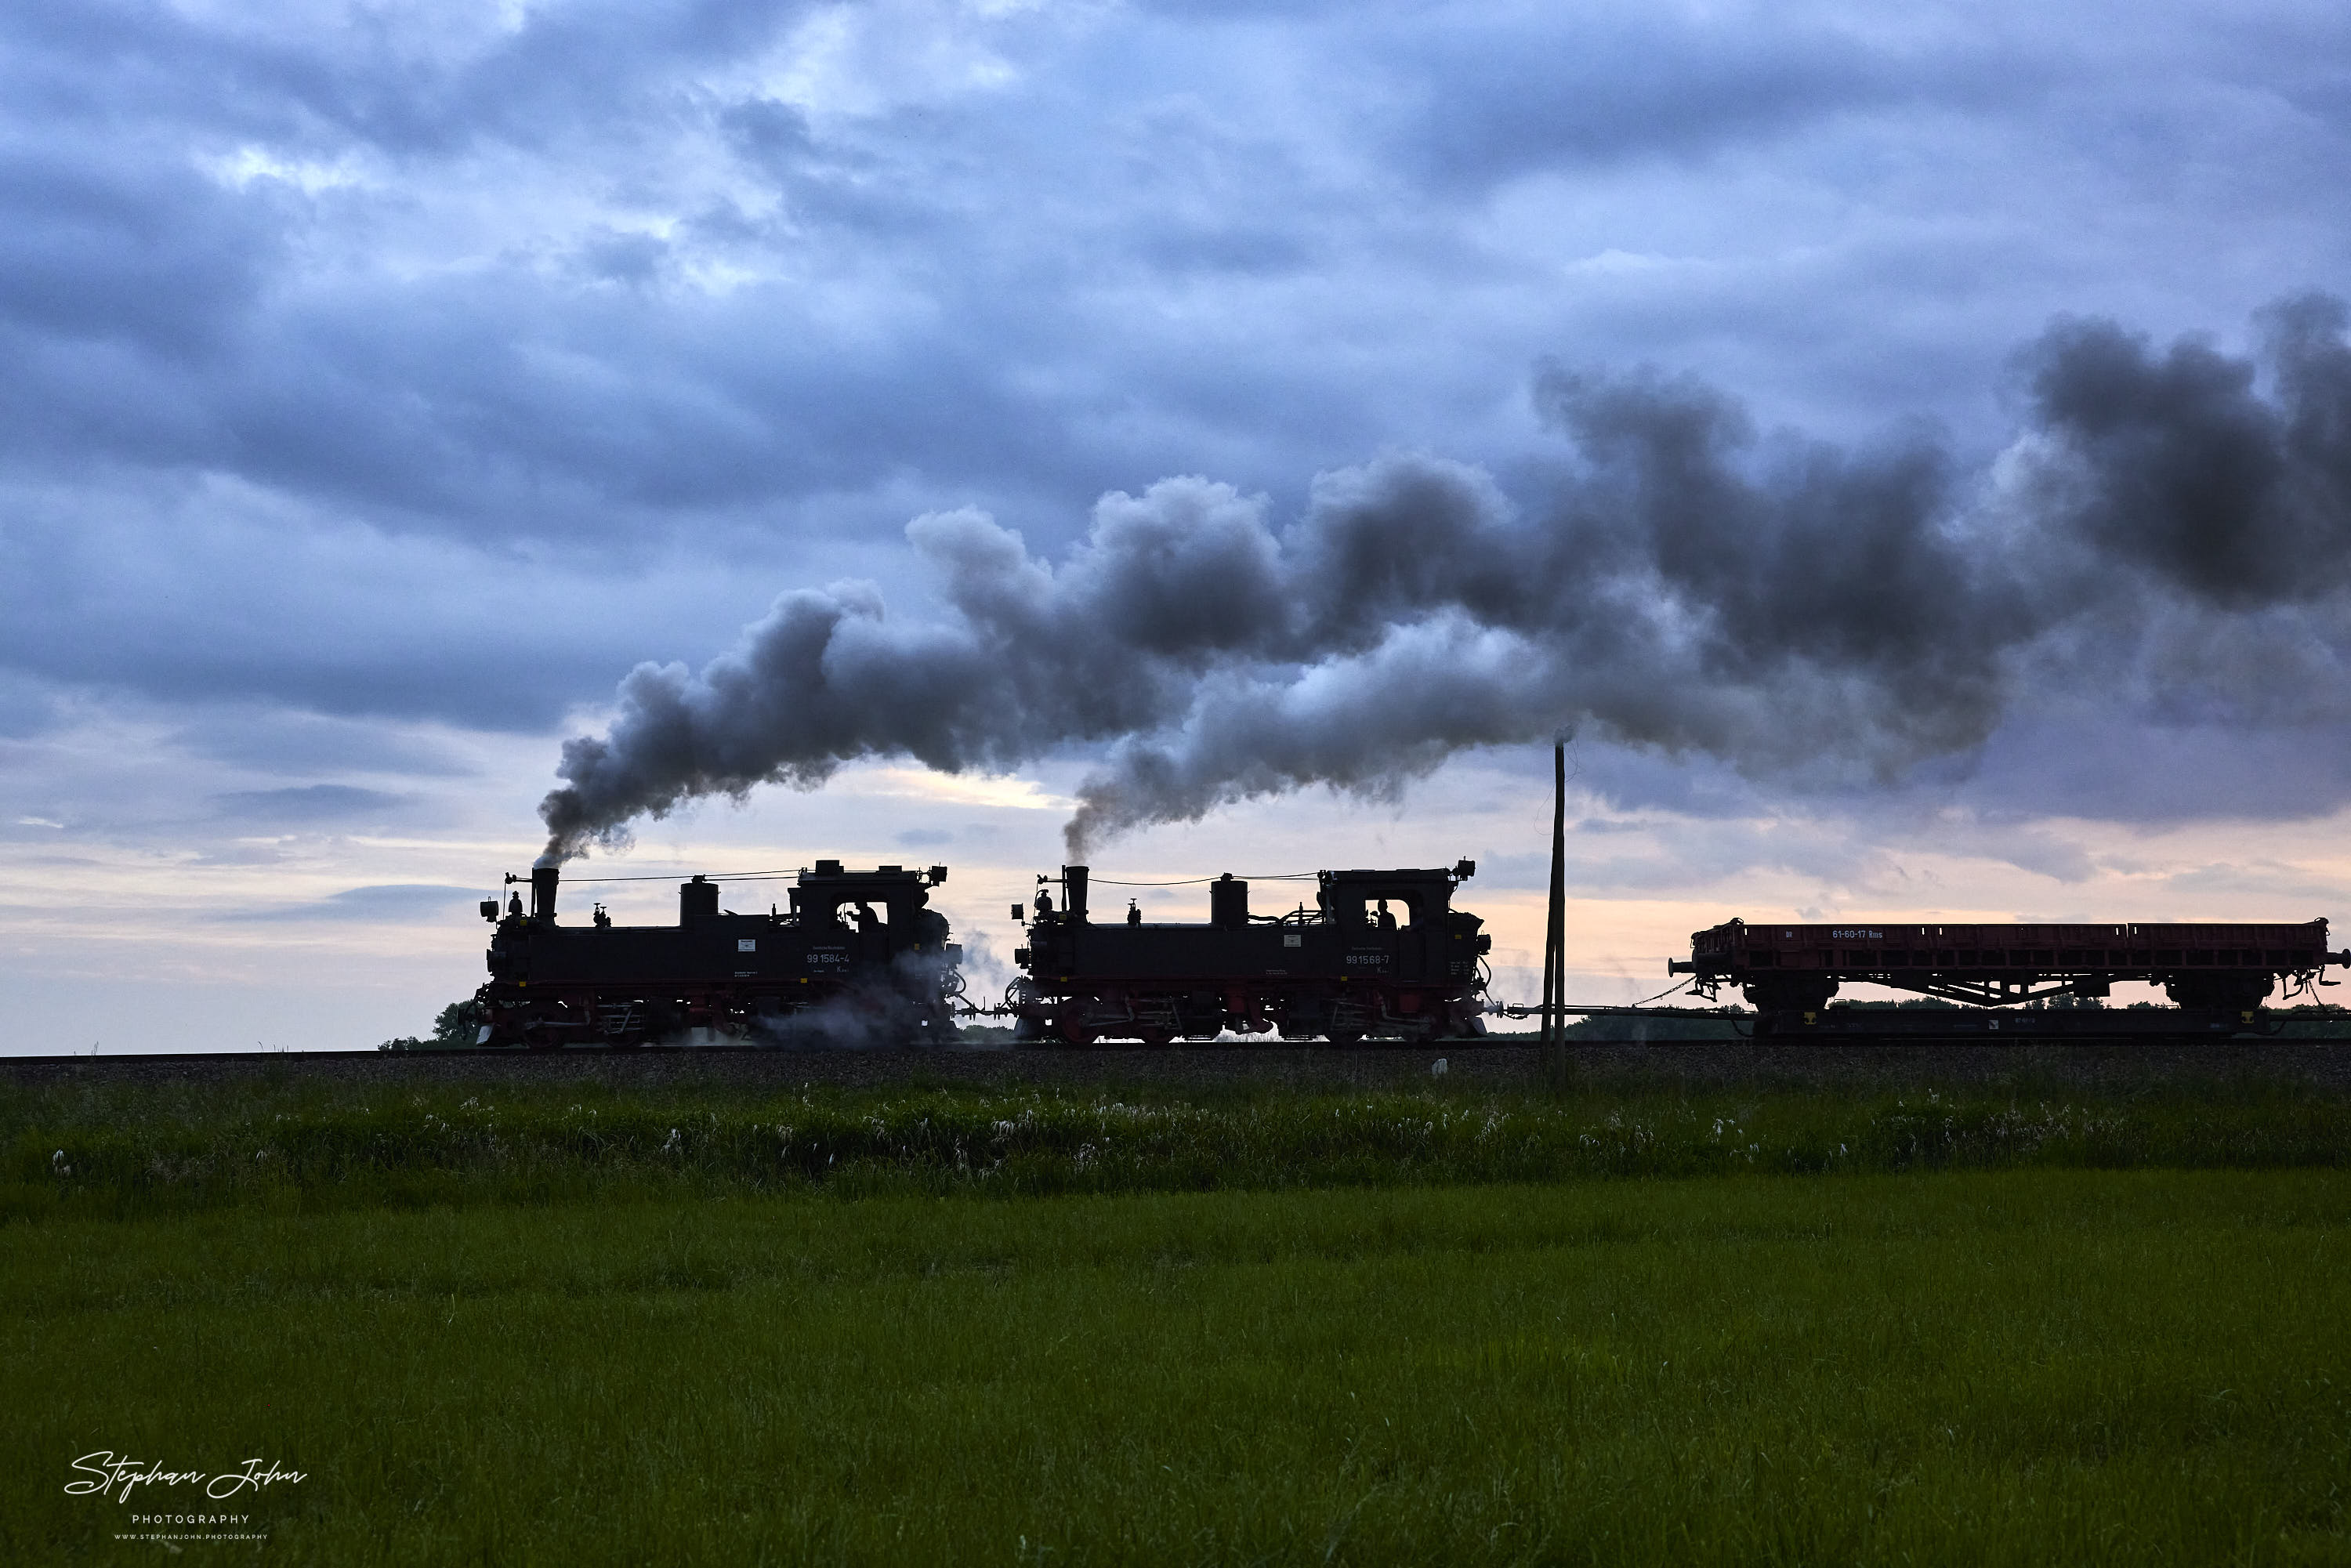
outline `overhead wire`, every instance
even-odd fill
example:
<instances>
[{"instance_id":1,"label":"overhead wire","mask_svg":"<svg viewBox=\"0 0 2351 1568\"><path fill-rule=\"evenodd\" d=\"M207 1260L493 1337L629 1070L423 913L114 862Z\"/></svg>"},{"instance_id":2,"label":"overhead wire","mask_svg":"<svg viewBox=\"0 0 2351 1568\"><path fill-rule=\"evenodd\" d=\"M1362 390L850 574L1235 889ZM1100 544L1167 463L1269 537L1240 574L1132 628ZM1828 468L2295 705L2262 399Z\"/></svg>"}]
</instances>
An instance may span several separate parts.
<instances>
[{"instance_id":1,"label":"overhead wire","mask_svg":"<svg viewBox=\"0 0 2351 1568\"><path fill-rule=\"evenodd\" d=\"M1164 887L1210 883L1220 879L1215 875L1169 881L1139 881L1091 876L1090 881L1094 885L1144 887ZM768 880L807 873L810 868L804 867L747 873L701 873L703 880L715 883L741 880ZM598 877L565 876L563 885L676 880L688 873L668 873ZM1269 882L1316 880L1320 872L1287 873L1248 873L1238 876L1235 880Z\"/></svg>"},{"instance_id":2,"label":"overhead wire","mask_svg":"<svg viewBox=\"0 0 2351 1568\"><path fill-rule=\"evenodd\" d=\"M1207 876L1169 881L1138 881L1090 876L1088 881L1093 885L1144 887L1165 887L1210 883L1222 879L1217 876ZM1251 873L1234 876L1237 881L1263 882L1315 880L1321 873L1308 872L1294 873Z\"/></svg>"},{"instance_id":3,"label":"overhead wire","mask_svg":"<svg viewBox=\"0 0 2351 1568\"><path fill-rule=\"evenodd\" d=\"M703 880L715 883L742 880L768 880L807 873L809 867L797 867L775 871L726 873L698 873ZM674 881L687 873L673 873L594 877L564 877L563 885L652 881Z\"/></svg>"}]
</instances>

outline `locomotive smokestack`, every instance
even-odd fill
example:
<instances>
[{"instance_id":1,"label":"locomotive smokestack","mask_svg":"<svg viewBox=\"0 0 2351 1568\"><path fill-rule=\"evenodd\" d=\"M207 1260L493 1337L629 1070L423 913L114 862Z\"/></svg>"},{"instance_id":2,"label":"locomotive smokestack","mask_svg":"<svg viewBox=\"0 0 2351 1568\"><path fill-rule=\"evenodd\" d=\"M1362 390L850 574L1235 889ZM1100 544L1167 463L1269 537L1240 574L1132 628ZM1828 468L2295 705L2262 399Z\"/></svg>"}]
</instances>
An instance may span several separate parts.
<instances>
[{"instance_id":1,"label":"locomotive smokestack","mask_svg":"<svg viewBox=\"0 0 2351 1568\"><path fill-rule=\"evenodd\" d=\"M551 863L535 864L531 873L531 917L552 923L556 918L557 897L560 873L559 865Z\"/></svg>"},{"instance_id":2,"label":"locomotive smokestack","mask_svg":"<svg viewBox=\"0 0 2351 1568\"><path fill-rule=\"evenodd\" d=\"M1065 894L1064 917L1073 922L1083 923L1088 919L1088 890L1090 867L1080 865L1063 865L1062 871Z\"/></svg>"}]
</instances>

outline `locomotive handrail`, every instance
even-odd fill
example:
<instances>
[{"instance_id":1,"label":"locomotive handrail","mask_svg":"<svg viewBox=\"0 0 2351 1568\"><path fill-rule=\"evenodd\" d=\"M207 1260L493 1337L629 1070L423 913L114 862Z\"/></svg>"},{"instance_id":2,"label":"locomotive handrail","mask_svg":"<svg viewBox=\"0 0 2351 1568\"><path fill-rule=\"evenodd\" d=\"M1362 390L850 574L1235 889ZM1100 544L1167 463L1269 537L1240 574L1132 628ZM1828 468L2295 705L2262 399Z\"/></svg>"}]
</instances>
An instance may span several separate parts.
<instances>
[{"instance_id":1,"label":"locomotive handrail","mask_svg":"<svg viewBox=\"0 0 2351 1568\"><path fill-rule=\"evenodd\" d=\"M1657 1008L1629 1004L1567 1004L1557 1007L1555 1011L1581 1016L1628 1016L1733 1019L1752 1019L1756 1015L1748 1009L1730 1006L1713 1008ZM1488 1014L1518 1019L1538 1017L1545 1010L1541 1004L1511 1003L1489 1006Z\"/></svg>"}]
</instances>

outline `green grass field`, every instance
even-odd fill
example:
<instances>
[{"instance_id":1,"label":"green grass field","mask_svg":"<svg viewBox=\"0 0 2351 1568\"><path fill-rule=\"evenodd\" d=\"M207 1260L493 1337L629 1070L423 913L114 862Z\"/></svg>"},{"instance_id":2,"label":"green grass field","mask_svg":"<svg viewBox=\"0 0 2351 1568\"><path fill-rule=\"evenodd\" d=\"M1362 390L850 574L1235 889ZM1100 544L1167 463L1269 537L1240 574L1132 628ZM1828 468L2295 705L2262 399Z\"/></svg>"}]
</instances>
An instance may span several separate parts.
<instances>
[{"instance_id":1,"label":"green grass field","mask_svg":"<svg viewBox=\"0 0 2351 1568\"><path fill-rule=\"evenodd\" d=\"M0 1097L7 1222L0 1225L0 1560L32 1563L162 1556L164 1544L113 1541L136 1512L244 1511L268 1542L183 1545L305 1562L2351 1562L2351 1264L2346 1106L2312 1094L2219 1091L2057 1103L1771 1095L1495 1101L1468 1094L1170 1098L683 1092L659 1098L369 1094L287 1084L258 1091L19 1092ZM129 1503L64 1494L75 1457L101 1450L214 1473L260 1456L307 1478L224 1503L151 1488Z\"/></svg>"}]
</instances>

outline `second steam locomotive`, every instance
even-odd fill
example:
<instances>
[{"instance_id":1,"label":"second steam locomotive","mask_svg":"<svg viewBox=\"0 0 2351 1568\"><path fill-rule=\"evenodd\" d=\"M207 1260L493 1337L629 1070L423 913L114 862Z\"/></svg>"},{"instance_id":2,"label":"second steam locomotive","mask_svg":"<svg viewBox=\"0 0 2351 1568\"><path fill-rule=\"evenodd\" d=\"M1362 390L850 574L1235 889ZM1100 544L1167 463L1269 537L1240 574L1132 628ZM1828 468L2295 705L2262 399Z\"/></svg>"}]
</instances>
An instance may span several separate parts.
<instances>
[{"instance_id":1,"label":"second steam locomotive","mask_svg":"<svg viewBox=\"0 0 2351 1568\"><path fill-rule=\"evenodd\" d=\"M1090 868L1062 866L1059 908L1043 877L1032 914L1015 905L1013 918L1028 918L1027 945L1014 953L1022 973L1008 997L1020 1040L1084 1045L1104 1038L1138 1039L1149 1046L1238 1032L1353 1044L1368 1037L1411 1040L1484 1033L1485 956L1491 946L1479 916L1451 906L1454 890L1476 871L1466 859L1451 868L1320 872L1313 904L1284 914L1252 915L1249 883L1228 874L1210 882L1207 924L1147 922L1131 906L1126 918L1096 923L1090 915Z\"/></svg>"}]
</instances>

